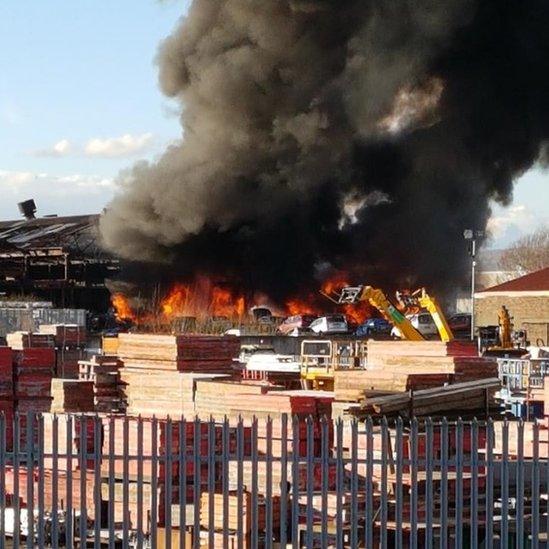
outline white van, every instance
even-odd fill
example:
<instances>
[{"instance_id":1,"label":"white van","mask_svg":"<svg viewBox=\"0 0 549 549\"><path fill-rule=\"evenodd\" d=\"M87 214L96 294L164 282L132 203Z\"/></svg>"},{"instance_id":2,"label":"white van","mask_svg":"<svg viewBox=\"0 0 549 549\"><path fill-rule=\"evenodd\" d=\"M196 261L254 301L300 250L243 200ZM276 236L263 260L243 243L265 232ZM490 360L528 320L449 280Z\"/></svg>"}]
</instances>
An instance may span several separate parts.
<instances>
[{"instance_id":1,"label":"white van","mask_svg":"<svg viewBox=\"0 0 549 549\"><path fill-rule=\"evenodd\" d=\"M406 315L408 319L416 330L420 332L425 337L429 338L438 334L437 327L429 313L419 313L412 315ZM401 334L397 327L392 328L391 335L396 338L402 338Z\"/></svg>"}]
</instances>

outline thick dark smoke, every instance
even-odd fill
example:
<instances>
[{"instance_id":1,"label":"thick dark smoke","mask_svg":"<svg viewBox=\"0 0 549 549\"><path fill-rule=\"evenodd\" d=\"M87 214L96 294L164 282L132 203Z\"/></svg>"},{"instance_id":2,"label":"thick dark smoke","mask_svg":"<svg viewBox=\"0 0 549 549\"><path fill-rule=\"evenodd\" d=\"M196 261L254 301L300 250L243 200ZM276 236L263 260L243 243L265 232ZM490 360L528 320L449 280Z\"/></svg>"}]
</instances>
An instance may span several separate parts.
<instances>
[{"instance_id":1,"label":"thick dark smoke","mask_svg":"<svg viewBox=\"0 0 549 549\"><path fill-rule=\"evenodd\" d=\"M169 148L157 163L136 165L121 195L114 200L101 222L105 244L127 259L161 263L160 271L172 278L191 278L196 272L231 281L237 287L265 292L277 301L313 286L331 269L350 271L352 280L391 286L416 282L441 289L464 280L467 257L462 234L465 228L484 229L489 215L489 199L505 202L511 198L513 181L535 162L549 133L549 1L538 0L195 0L188 15L159 49L160 83L164 92L182 103L183 142Z\"/></svg>"}]
</instances>

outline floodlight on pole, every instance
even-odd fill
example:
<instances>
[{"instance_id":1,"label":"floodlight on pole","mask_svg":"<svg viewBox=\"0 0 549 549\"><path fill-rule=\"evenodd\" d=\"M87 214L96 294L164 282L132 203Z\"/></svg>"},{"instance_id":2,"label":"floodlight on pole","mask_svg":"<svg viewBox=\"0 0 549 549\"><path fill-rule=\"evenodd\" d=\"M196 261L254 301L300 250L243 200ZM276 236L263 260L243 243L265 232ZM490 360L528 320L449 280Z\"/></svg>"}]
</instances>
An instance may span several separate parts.
<instances>
[{"instance_id":1,"label":"floodlight on pole","mask_svg":"<svg viewBox=\"0 0 549 549\"><path fill-rule=\"evenodd\" d=\"M465 229L463 233L464 239L471 241L471 246L469 252L471 259L471 335L471 339L474 339L475 333L475 295L476 285L475 281L476 271L476 238L480 238L484 235L483 231L476 231L472 229Z\"/></svg>"}]
</instances>

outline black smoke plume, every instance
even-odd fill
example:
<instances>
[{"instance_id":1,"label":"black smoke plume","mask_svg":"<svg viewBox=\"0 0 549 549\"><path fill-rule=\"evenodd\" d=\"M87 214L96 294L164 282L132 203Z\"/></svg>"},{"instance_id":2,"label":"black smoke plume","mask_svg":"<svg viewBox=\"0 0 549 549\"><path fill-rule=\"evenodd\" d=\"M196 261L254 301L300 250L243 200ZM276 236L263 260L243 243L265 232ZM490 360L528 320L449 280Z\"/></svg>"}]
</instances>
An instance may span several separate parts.
<instances>
[{"instance_id":1,"label":"black smoke plume","mask_svg":"<svg viewBox=\"0 0 549 549\"><path fill-rule=\"evenodd\" d=\"M467 260L463 229L483 229L490 215L489 200L510 201L514 180L535 163L549 134L549 1L537 0L194 0L188 14L161 46L158 57L161 89L181 102L182 143L170 147L156 163L135 165L120 195L112 202L101 223L105 245L127 259L157 264L155 275L188 280L199 273L281 300L313 286L332 269L349 271L352 281L392 286L418 283L441 289L464 280Z\"/></svg>"}]
</instances>

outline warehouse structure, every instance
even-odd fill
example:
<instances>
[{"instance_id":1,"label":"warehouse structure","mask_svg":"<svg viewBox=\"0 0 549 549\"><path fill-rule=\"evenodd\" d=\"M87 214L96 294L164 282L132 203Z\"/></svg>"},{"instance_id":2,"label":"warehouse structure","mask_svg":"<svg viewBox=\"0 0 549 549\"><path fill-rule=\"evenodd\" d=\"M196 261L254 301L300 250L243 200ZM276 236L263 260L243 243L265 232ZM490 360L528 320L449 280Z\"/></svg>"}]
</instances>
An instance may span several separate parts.
<instances>
[{"instance_id":1,"label":"warehouse structure","mask_svg":"<svg viewBox=\"0 0 549 549\"><path fill-rule=\"evenodd\" d=\"M62 217L52 216L35 219L32 210L25 213L25 219L0 222L0 294L4 297L23 296L52 302L56 307L72 307L83 308L94 311L104 311L109 307L110 295L105 283L107 279L115 275L119 269L118 260L105 252L99 244L99 215L87 215Z\"/></svg>"},{"instance_id":2,"label":"warehouse structure","mask_svg":"<svg viewBox=\"0 0 549 549\"><path fill-rule=\"evenodd\" d=\"M548 344L549 294L549 267L475 293L475 316L477 325L482 326L497 324L498 314L499 309L503 306L507 307L513 319L514 328L517 330L526 329L529 340L533 343Z\"/></svg>"}]
</instances>

